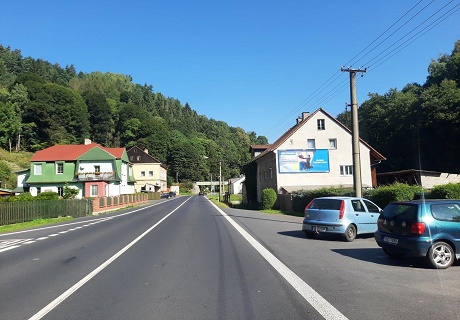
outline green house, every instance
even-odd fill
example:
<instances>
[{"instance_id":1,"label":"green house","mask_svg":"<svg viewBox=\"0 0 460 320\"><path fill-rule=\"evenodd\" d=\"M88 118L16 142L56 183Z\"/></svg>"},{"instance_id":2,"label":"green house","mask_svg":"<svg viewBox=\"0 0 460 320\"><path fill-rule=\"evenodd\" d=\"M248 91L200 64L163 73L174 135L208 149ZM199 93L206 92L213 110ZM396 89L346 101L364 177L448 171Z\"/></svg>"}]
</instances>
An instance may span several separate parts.
<instances>
[{"instance_id":1,"label":"green house","mask_svg":"<svg viewBox=\"0 0 460 320\"><path fill-rule=\"evenodd\" d=\"M81 145L58 145L39 151L32 156L30 170L30 175L26 182L29 187L30 192L34 197L39 193L49 191L55 192L62 196L65 185L80 190L77 198L88 197L93 197L114 196L134 193L134 179L132 165L129 161L127 153L124 148L105 148L98 144L87 141Z\"/></svg>"}]
</instances>

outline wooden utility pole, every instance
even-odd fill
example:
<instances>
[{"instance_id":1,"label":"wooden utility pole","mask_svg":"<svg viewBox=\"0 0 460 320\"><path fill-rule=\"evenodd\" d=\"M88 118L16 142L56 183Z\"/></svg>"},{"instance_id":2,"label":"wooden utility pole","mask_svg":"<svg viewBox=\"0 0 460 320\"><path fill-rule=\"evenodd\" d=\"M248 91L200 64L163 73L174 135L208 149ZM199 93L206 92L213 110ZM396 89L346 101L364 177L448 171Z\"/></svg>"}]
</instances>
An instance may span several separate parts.
<instances>
[{"instance_id":1,"label":"wooden utility pole","mask_svg":"<svg viewBox=\"0 0 460 320\"><path fill-rule=\"evenodd\" d=\"M358 112L358 106L356 96L356 73L366 73L367 68L363 70L359 69L343 68L342 66L341 71L344 72L349 72L350 76L350 94L351 100L352 122L352 143L353 165L353 179L355 194L356 197L362 197L362 186L361 169L360 152L359 135Z\"/></svg>"},{"instance_id":2,"label":"wooden utility pole","mask_svg":"<svg viewBox=\"0 0 460 320\"><path fill-rule=\"evenodd\" d=\"M223 161L219 160L219 202L221 202L221 192L222 188L221 190L222 178L222 172L221 174L222 170L221 168L222 166L222 162Z\"/></svg>"}]
</instances>

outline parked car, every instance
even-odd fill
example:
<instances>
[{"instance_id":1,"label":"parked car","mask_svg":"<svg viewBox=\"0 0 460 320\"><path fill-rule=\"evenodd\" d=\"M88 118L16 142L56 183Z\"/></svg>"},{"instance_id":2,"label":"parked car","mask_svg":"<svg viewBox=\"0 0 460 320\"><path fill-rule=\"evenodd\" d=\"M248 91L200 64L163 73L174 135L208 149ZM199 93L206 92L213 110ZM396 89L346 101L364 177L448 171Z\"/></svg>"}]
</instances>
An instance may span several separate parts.
<instances>
[{"instance_id":1,"label":"parked car","mask_svg":"<svg viewBox=\"0 0 460 320\"><path fill-rule=\"evenodd\" d=\"M396 202L391 203L385 207L378 220L378 229L374 234L377 244L391 257L400 257L404 255L409 255L419 257L424 257L429 266L439 269L445 269L452 265L456 259L460 259L460 200L412 200L414 201Z\"/></svg>"},{"instance_id":2,"label":"parked car","mask_svg":"<svg viewBox=\"0 0 460 320\"><path fill-rule=\"evenodd\" d=\"M333 234L338 234L343 236L345 240L350 242L354 240L357 234L364 234L369 233L371 234L377 230L377 220L382 209L368 199L353 197L320 197L312 200L305 208L303 224L302 229L308 238L314 238L318 233Z\"/></svg>"},{"instance_id":3,"label":"parked car","mask_svg":"<svg viewBox=\"0 0 460 320\"><path fill-rule=\"evenodd\" d=\"M170 191L171 192L166 192L161 194L160 196L161 198L165 198L170 199L168 198L176 197L176 192Z\"/></svg>"}]
</instances>

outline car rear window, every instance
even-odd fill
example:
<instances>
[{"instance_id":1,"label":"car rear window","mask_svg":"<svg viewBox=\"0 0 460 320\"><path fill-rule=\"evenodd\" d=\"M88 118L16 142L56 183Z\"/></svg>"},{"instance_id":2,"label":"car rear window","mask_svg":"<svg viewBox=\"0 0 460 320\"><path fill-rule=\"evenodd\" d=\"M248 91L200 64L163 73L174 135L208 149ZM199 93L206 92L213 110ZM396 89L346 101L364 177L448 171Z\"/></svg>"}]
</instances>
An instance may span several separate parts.
<instances>
[{"instance_id":1,"label":"car rear window","mask_svg":"<svg viewBox=\"0 0 460 320\"><path fill-rule=\"evenodd\" d=\"M342 202L342 200L336 199L315 199L310 206L309 209L314 209L333 210L339 210Z\"/></svg>"},{"instance_id":2,"label":"car rear window","mask_svg":"<svg viewBox=\"0 0 460 320\"><path fill-rule=\"evenodd\" d=\"M384 218L389 219L395 219L410 220L415 221L417 216L417 212L418 206L415 204L389 204L384 208L383 213L382 212Z\"/></svg>"},{"instance_id":3,"label":"car rear window","mask_svg":"<svg viewBox=\"0 0 460 320\"><path fill-rule=\"evenodd\" d=\"M433 217L438 220L451 221L453 221L460 222L460 206L456 204L435 204L431 205L431 212Z\"/></svg>"}]
</instances>

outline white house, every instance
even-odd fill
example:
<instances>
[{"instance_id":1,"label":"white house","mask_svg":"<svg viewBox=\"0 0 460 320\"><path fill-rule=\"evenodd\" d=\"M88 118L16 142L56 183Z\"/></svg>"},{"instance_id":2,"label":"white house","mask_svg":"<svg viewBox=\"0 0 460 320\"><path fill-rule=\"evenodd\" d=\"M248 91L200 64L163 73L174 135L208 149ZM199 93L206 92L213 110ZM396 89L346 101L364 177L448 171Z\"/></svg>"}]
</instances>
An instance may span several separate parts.
<instances>
[{"instance_id":1,"label":"white house","mask_svg":"<svg viewBox=\"0 0 460 320\"><path fill-rule=\"evenodd\" d=\"M353 187L353 170L352 135L349 129L321 108L311 114L304 112L295 125L253 159L257 166L257 201L261 202L261 193L266 188L272 188L279 193L291 193L298 190L306 190L332 186ZM359 145L361 165L361 176L363 188L371 188L376 186L375 165L386 158L361 139Z\"/></svg>"}]
</instances>

